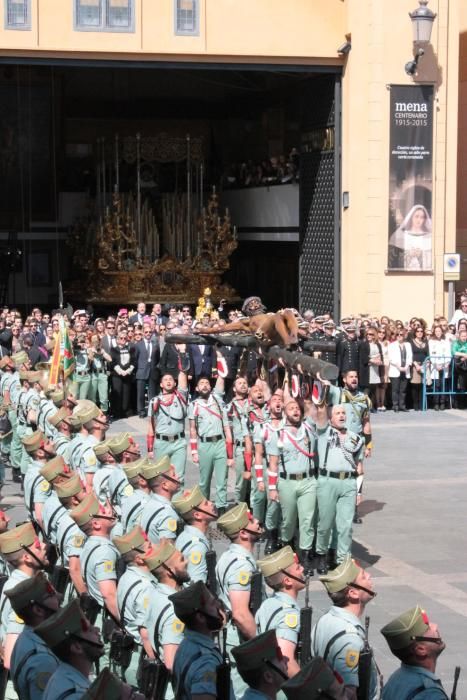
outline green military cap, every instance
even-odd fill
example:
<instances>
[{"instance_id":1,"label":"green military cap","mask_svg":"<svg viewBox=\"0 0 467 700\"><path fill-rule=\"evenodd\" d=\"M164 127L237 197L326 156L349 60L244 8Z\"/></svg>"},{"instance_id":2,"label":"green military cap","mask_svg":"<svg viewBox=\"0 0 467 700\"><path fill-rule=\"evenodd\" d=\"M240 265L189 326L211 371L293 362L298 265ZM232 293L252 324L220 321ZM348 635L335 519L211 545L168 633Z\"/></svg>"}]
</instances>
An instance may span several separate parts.
<instances>
[{"instance_id":1,"label":"green military cap","mask_svg":"<svg viewBox=\"0 0 467 700\"><path fill-rule=\"evenodd\" d=\"M429 621L426 613L419 605L403 613L382 628L381 631L392 651L406 648L413 642L415 637L423 637L429 628Z\"/></svg>"},{"instance_id":2,"label":"green military cap","mask_svg":"<svg viewBox=\"0 0 467 700\"><path fill-rule=\"evenodd\" d=\"M142 549L145 543L148 539L146 534L138 524L128 533L122 536L115 536L112 540L119 551L122 555L130 552L134 550Z\"/></svg>"},{"instance_id":3,"label":"green military cap","mask_svg":"<svg viewBox=\"0 0 467 700\"><path fill-rule=\"evenodd\" d=\"M134 441L132 437L129 433L119 433L121 434L113 435L109 440L109 444L111 452L115 455L119 455L129 449L130 445L134 444Z\"/></svg>"},{"instance_id":4,"label":"green military cap","mask_svg":"<svg viewBox=\"0 0 467 700\"><path fill-rule=\"evenodd\" d=\"M78 413L84 410L93 408L96 405L92 400L88 399L78 399L73 409L73 413Z\"/></svg>"},{"instance_id":5,"label":"green military cap","mask_svg":"<svg viewBox=\"0 0 467 700\"><path fill-rule=\"evenodd\" d=\"M45 574L39 571L37 574L19 582L17 585L5 592L5 596L10 600L13 610L19 615L33 603L42 603L49 598L56 595L56 591Z\"/></svg>"},{"instance_id":6,"label":"green military cap","mask_svg":"<svg viewBox=\"0 0 467 700\"><path fill-rule=\"evenodd\" d=\"M183 516L189 513L198 506L205 500L205 495L200 491L199 485L195 485L191 490L187 490L172 499L172 505L179 514Z\"/></svg>"},{"instance_id":7,"label":"green military cap","mask_svg":"<svg viewBox=\"0 0 467 700\"><path fill-rule=\"evenodd\" d=\"M155 570L163 564L166 563L177 550L168 540L162 541L152 547L144 558L145 563L151 572Z\"/></svg>"},{"instance_id":8,"label":"green military cap","mask_svg":"<svg viewBox=\"0 0 467 700\"><path fill-rule=\"evenodd\" d=\"M269 630L233 648L232 653L236 662L239 671L246 671L258 669L267 661L273 662L278 661L282 658L282 653L277 643L277 639L275 630Z\"/></svg>"},{"instance_id":9,"label":"green military cap","mask_svg":"<svg viewBox=\"0 0 467 700\"><path fill-rule=\"evenodd\" d=\"M127 464L122 465L122 468L129 481L137 476L143 476L143 469L146 465L148 461L146 457L142 457Z\"/></svg>"},{"instance_id":10,"label":"green military cap","mask_svg":"<svg viewBox=\"0 0 467 700\"><path fill-rule=\"evenodd\" d=\"M56 404L57 404L63 401L65 397L65 394L62 388L50 388L45 392L46 396Z\"/></svg>"},{"instance_id":11,"label":"green military cap","mask_svg":"<svg viewBox=\"0 0 467 700\"><path fill-rule=\"evenodd\" d=\"M18 368L29 361L29 357L25 351L20 351L12 355L12 359L16 368Z\"/></svg>"},{"instance_id":12,"label":"green military cap","mask_svg":"<svg viewBox=\"0 0 467 700\"><path fill-rule=\"evenodd\" d=\"M294 676L282 685L281 689L286 696L288 700L313 700L321 697L326 690L330 689L332 685L339 682L330 666L320 657L316 657L307 664Z\"/></svg>"},{"instance_id":13,"label":"green military cap","mask_svg":"<svg viewBox=\"0 0 467 700\"><path fill-rule=\"evenodd\" d=\"M361 569L349 555L342 563L337 566L334 570L330 571L325 575L320 577L320 580L325 587L328 593L332 594L343 590L355 581L361 571Z\"/></svg>"},{"instance_id":14,"label":"green military cap","mask_svg":"<svg viewBox=\"0 0 467 700\"><path fill-rule=\"evenodd\" d=\"M234 535L247 526L251 516L246 503L240 503L229 510L220 517L217 521L217 527L228 536Z\"/></svg>"},{"instance_id":15,"label":"green military cap","mask_svg":"<svg viewBox=\"0 0 467 700\"><path fill-rule=\"evenodd\" d=\"M74 431L76 431L80 430L83 424L82 420L79 416L75 414L70 414L67 419L67 422Z\"/></svg>"},{"instance_id":16,"label":"green military cap","mask_svg":"<svg viewBox=\"0 0 467 700\"><path fill-rule=\"evenodd\" d=\"M95 456L99 458L101 456L110 452L111 451L110 444L110 438L105 440L104 440L93 447L93 450L95 454Z\"/></svg>"},{"instance_id":17,"label":"green military cap","mask_svg":"<svg viewBox=\"0 0 467 700\"><path fill-rule=\"evenodd\" d=\"M30 371L28 374L28 381L31 383L39 382L42 380L43 376L43 372L39 371Z\"/></svg>"},{"instance_id":18,"label":"green military cap","mask_svg":"<svg viewBox=\"0 0 467 700\"><path fill-rule=\"evenodd\" d=\"M22 381L29 381L29 374L30 374L29 370L24 370L20 369L19 372L19 379Z\"/></svg>"},{"instance_id":19,"label":"green military cap","mask_svg":"<svg viewBox=\"0 0 467 700\"><path fill-rule=\"evenodd\" d=\"M22 441L24 448L28 454L34 452L41 447L41 445L44 439L44 433L40 430L36 430L35 432L22 438Z\"/></svg>"},{"instance_id":20,"label":"green military cap","mask_svg":"<svg viewBox=\"0 0 467 700\"><path fill-rule=\"evenodd\" d=\"M286 546L256 562L265 578L272 576L286 569L297 561L295 554L290 546Z\"/></svg>"},{"instance_id":21,"label":"green military cap","mask_svg":"<svg viewBox=\"0 0 467 700\"><path fill-rule=\"evenodd\" d=\"M76 399L76 397L78 394L79 388L78 383L71 380L67 382L67 394L68 396Z\"/></svg>"},{"instance_id":22,"label":"green military cap","mask_svg":"<svg viewBox=\"0 0 467 700\"><path fill-rule=\"evenodd\" d=\"M146 480L150 480L155 478L163 474L168 472L171 466L170 458L167 454L159 459L155 462L147 461L142 467L142 475Z\"/></svg>"},{"instance_id":23,"label":"green military cap","mask_svg":"<svg viewBox=\"0 0 467 700\"><path fill-rule=\"evenodd\" d=\"M123 682L110 671L108 667L105 667L89 687L82 697L82 700L114 700L123 696Z\"/></svg>"},{"instance_id":24,"label":"green military cap","mask_svg":"<svg viewBox=\"0 0 467 700\"><path fill-rule=\"evenodd\" d=\"M53 649L65 641L71 636L81 636L82 631L88 629L90 623L88 621L81 609L78 599L76 597L66 606L62 608L46 620L38 625L34 630L44 641L49 647Z\"/></svg>"},{"instance_id":25,"label":"green military cap","mask_svg":"<svg viewBox=\"0 0 467 700\"><path fill-rule=\"evenodd\" d=\"M14 363L11 357L7 355L6 355L0 359L0 369L4 369L7 366L14 366Z\"/></svg>"},{"instance_id":26,"label":"green military cap","mask_svg":"<svg viewBox=\"0 0 467 700\"><path fill-rule=\"evenodd\" d=\"M47 421L54 427L56 427L62 422L68 419L70 415L66 408L63 407L51 415L47 417Z\"/></svg>"},{"instance_id":27,"label":"green military cap","mask_svg":"<svg viewBox=\"0 0 467 700\"><path fill-rule=\"evenodd\" d=\"M51 363L49 362L37 362L34 366L36 370L43 372L49 372L51 367Z\"/></svg>"},{"instance_id":28,"label":"green military cap","mask_svg":"<svg viewBox=\"0 0 467 700\"><path fill-rule=\"evenodd\" d=\"M24 547L28 547L32 546L36 539L36 534L33 526L31 522L27 522L4 533L0 534L0 554L9 554L19 551Z\"/></svg>"},{"instance_id":29,"label":"green military cap","mask_svg":"<svg viewBox=\"0 0 467 700\"><path fill-rule=\"evenodd\" d=\"M80 476L78 472L71 472L70 477L64 481L58 484L54 484L54 489L56 494L59 499L69 498L80 493L83 489L83 485Z\"/></svg>"},{"instance_id":30,"label":"green military cap","mask_svg":"<svg viewBox=\"0 0 467 700\"><path fill-rule=\"evenodd\" d=\"M84 424L94 420L100 416L101 412L99 408L94 404L90 406L85 406L79 407L78 405L78 410L75 409L73 412L75 416L76 416L81 420L82 424Z\"/></svg>"},{"instance_id":31,"label":"green military cap","mask_svg":"<svg viewBox=\"0 0 467 700\"><path fill-rule=\"evenodd\" d=\"M180 619L183 620L199 610L203 610L206 603L212 596L205 583L201 581L197 581L169 596L169 598L173 603L175 615Z\"/></svg>"},{"instance_id":32,"label":"green military cap","mask_svg":"<svg viewBox=\"0 0 467 700\"><path fill-rule=\"evenodd\" d=\"M70 511L70 516L76 523L80 527L90 521L99 511L99 501L93 492L89 492L85 497L80 503L80 504Z\"/></svg>"},{"instance_id":33,"label":"green military cap","mask_svg":"<svg viewBox=\"0 0 467 700\"><path fill-rule=\"evenodd\" d=\"M46 463L40 470L39 472L48 482L52 482L59 476L69 477L71 474L71 469L65 462L61 455L57 455Z\"/></svg>"}]
</instances>

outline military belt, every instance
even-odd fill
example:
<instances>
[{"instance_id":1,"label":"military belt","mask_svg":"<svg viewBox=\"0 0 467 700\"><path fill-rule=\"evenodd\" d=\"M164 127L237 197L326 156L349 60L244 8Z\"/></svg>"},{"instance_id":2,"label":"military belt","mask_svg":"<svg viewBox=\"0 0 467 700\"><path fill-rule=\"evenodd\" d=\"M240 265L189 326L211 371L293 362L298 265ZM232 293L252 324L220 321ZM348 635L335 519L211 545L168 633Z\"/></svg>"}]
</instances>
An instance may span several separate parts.
<instances>
[{"instance_id":1,"label":"military belt","mask_svg":"<svg viewBox=\"0 0 467 700\"><path fill-rule=\"evenodd\" d=\"M89 375L89 371L81 371L77 370L76 373L77 376L87 376Z\"/></svg>"},{"instance_id":2,"label":"military belt","mask_svg":"<svg viewBox=\"0 0 467 700\"><path fill-rule=\"evenodd\" d=\"M236 440L235 442L235 446L238 447L245 447L245 440Z\"/></svg>"},{"instance_id":3,"label":"military belt","mask_svg":"<svg viewBox=\"0 0 467 700\"><path fill-rule=\"evenodd\" d=\"M285 472L280 472L278 476L282 479L300 481L307 478L310 478L313 474L308 472L294 473L290 474Z\"/></svg>"},{"instance_id":4,"label":"military belt","mask_svg":"<svg viewBox=\"0 0 467 700\"><path fill-rule=\"evenodd\" d=\"M156 439L157 439L168 442L173 442L179 439L180 438L184 438L185 436L185 432L181 432L181 433L173 435L164 435L156 433Z\"/></svg>"},{"instance_id":5,"label":"military belt","mask_svg":"<svg viewBox=\"0 0 467 700\"><path fill-rule=\"evenodd\" d=\"M215 435L217 436L205 437L201 437L199 438L202 443L215 443L219 441L224 440L224 436L222 435Z\"/></svg>"},{"instance_id":6,"label":"military belt","mask_svg":"<svg viewBox=\"0 0 467 700\"><path fill-rule=\"evenodd\" d=\"M335 472L329 471L325 469L319 469L319 474L323 476L327 476L331 478L342 480L353 478L357 478L358 475L356 471L345 471Z\"/></svg>"}]
</instances>

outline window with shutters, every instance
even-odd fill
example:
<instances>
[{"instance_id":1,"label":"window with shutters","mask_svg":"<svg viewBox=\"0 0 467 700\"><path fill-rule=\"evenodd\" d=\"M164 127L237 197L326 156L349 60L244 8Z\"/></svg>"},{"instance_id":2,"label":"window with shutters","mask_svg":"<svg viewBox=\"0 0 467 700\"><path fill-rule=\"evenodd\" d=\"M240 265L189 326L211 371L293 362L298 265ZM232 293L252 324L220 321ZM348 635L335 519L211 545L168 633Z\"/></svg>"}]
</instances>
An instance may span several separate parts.
<instances>
[{"instance_id":1,"label":"window with shutters","mask_svg":"<svg viewBox=\"0 0 467 700\"><path fill-rule=\"evenodd\" d=\"M175 33L179 35L199 35L199 0L175 0Z\"/></svg>"},{"instance_id":2,"label":"window with shutters","mask_svg":"<svg viewBox=\"0 0 467 700\"><path fill-rule=\"evenodd\" d=\"M134 32L134 0L74 0L75 4L75 29L79 30L96 31L127 32Z\"/></svg>"},{"instance_id":3,"label":"window with shutters","mask_svg":"<svg viewBox=\"0 0 467 700\"><path fill-rule=\"evenodd\" d=\"M27 30L31 29L31 15L30 0L5 0L5 29L12 29Z\"/></svg>"}]
</instances>

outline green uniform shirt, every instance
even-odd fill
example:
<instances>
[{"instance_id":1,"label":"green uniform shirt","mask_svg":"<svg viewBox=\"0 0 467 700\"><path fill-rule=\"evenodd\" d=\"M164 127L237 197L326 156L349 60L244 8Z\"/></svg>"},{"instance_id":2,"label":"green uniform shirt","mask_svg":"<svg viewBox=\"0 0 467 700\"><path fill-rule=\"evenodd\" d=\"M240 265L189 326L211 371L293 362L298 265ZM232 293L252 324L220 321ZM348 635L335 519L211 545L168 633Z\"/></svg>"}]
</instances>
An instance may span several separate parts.
<instances>
[{"instance_id":1,"label":"green uniform shirt","mask_svg":"<svg viewBox=\"0 0 467 700\"><path fill-rule=\"evenodd\" d=\"M305 421L296 429L286 424L279 432L279 439L269 446L269 454L279 456L279 475L285 472L286 474L309 473L309 476L314 476L315 461L316 433L308 422Z\"/></svg>"},{"instance_id":2,"label":"green uniform shirt","mask_svg":"<svg viewBox=\"0 0 467 700\"><path fill-rule=\"evenodd\" d=\"M14 569L5 583L0 599L0 637L3 645L7 634L21 634L24 628L24 621L14 612L9 599L5 596L5 592L13 588L19 583L29 578L27 574L17 569Z\"/></svg>"},{"instance_id":3,"label":"green uniform shirt","mask_svg":"<svg viewBox=\"0 0 467 700\"><path fill-rule=\"evenodd\" d=\"M60 520L57 528L56 537L56 543L64 566L68 566L70 557L76 556L82 558L84 547L86 540L86 536L71 517L66 513Z\"/></svg>"},{"instance_id":4,"label":"green uniform shirt","mask_svg":"<svg viewBox=\"0 0 467 700\"><path fill-rule=\"evenodd\" d=\"M364 447L364 440L358 435L350 431L346 431L343 442L339 438L339 432L329 424L323 428L318 428L318 443L319 465L320 469L324 469L335 472L342 471L350 472L356 469L358 463L363 459Z\"/></svg>"},{"instance_id":5,"label":"green uniform shirt","mask_svg":"<svg viewBox=\"0 0 467 700\"><path fill-rule=\"evenodd\" d=\"M82 446L78 451L78 455L76 460L77 468L84 481L86 474L93 474L97 471L98 465L98 461L93 448L100 442L94 435L88 435L83 442Z\"/></svg>"},{"instance_id":6,"label":"green uniform shirt","mask_svg":"<svg viewBox=\"0 0 467 700\"><path fill-rule=\"evenodd\" d=\"M347 418L346 423L346 428L351 431L360 435L363 433L363 421L368 415L371 405L371 401L363 392L359 391L353 393L346 389L342 389L334 386L329 386L329 397L328 401L329 405L336 405L343 404L345 409Z\"/></svg>"},{"instance_id":7,"label":"green uniform shirt","mask_svg":"<svg viewBox=\"0 0 467 700\"><path fill-rule=\"evenodd\" d=\"M186 524L184 529L178 537L174 546L184 555L188 562L188 572L192 582L199 581L207 582L207 575L206 554L211 548L206 535L197 528Z\"/></svg>"},{"instance_id":8,"label":"green uniform shirt","mask_svg":"<svg viewBox=\"0 0 467 700\"><path fill-rule=\"evenodd\" d=\"M120 553L110 540L101 536L91 535L87 540L83 548L80 559L81 567L81 573L86 584L90 595L104 608L104 601L99 588L99 582L111 580L117 580L116 567L116 563Z\"/></svg>"},{"instance_id":9,"label":"green uniform shirt","mask_svg":"<svg viewBox=\"0 0 467 700\"><path fill-rule=\"evenodd\" d=\"M228 425L228 421L227 412L221 394L213 391L207 400L199 398L195 399L189 406L188 414L188 418L195 421L197 435L200 437L207 437L224 436L225 429Z\"/></svg>"},{"instance_id":10,"label":"green uniform shirt","mask_svg":"<svg viewBox=\"0 0 467 700\"><path fill-rule=\"evenodd\" d=\"M177 535L177 529L181 523L178 515L168 499L158 494L152 493L142 510L140 522L141 527L153 543L158 543L161 538L175 539Z\"/></svg>"},{"instance_id":11,"label":"green uniform shirt","mask_svg":"<svg viewBox=\"0 0 467 700\"><path fill-rule=\"evenodd\" d=\"M152 574L136 567L129 565L120 579L118 583L117 592L117 602L123 626L129 634L131 634L136 642L141 645L141 639L139 629L145 626L151 597L155 595L154 587L158 582ZM125 603L124 609L122 609L123 603Z\"/></svg>"},{"instance_id":12,"label":"green uniform shirt","mask_svg":"<svg viewBox=\"0 0 467 700\"><path fill-rule=\"evenodd\" d=\"M248 414L250 407L248 399L241 400L237 399L233 399L226 407L227 414L232 432L234 441L242 441L245 436L249 434L248 427Z\"/></svg>"},{"instance_id":13,"label":"green uniform shirt","mask_svg":"<svg viewBox=\"0 0 467 700\"><path fill-rule=\"evenodd\" d=\"M231 543L228 549L222 554L217 563L216 568L216 575L218 583L219 597L222 601L228 610L232 610L229 594L230 591L251 591L251 577L257 570L256 562L254 558L253 554L240 545Z\"/></svg>"},{"instance_id":14,"label":"green uniform shirt","mask_svg":"<svg viewBox=\"0 0 467 700\"><path fill-rule=\"evenodd\" d=\"M277 637L291 642L297 645L300 631L300 608L296 600L284 592L274 592L272 596L264 600L256 614L255 619L259 635L269 630L275 630Z\"/></svg>"},{"instance_id":15,"label":"green uniform shirt","mask_svg":"<svg viewBox=\"0 0 467 700\"><path fill-rule=\"evenodd\" d=\"M170 394L161 394L150 401L148 408L148 417L154 416L156 426L155 429L156 434L171 436L184 432L185 426L185 419L187 414L188 396L188 390L177 389L176 391Z\"/></svg>"},{"instance_id":16,"label":"green uniform shirt","mask_svg":"<svg viewBox=\"0 0 467 700\"><path fill-rule=\"evenodd\" d=\"M152 584L154 589L151 595L144 626L146 627L151 645L160 655L162 660L164 660L163 649L164 645L172 644L179 645L183 639L184 624L177 618L174 611L173 604L168 597L176 592L175 589L164 584L159 583Z\"/></svg>"}]
</instances>

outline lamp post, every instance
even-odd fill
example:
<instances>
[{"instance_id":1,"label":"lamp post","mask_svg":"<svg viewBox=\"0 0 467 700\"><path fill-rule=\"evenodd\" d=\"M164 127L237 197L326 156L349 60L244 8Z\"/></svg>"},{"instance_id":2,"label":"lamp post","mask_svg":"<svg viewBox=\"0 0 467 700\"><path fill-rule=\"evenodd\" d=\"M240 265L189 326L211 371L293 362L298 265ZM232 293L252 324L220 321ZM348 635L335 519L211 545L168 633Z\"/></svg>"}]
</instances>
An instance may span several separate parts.
<instances>
[{"instance_id":1,"label":"lamp post","mask_svg":"<svg viewBox=\"0 0 467 700\"><path fill-rule=\"evenodd\" d=\"M414 55L414 59L405 64L405 71L409 76L413 76L416 72L420 58L425 52L422 46L430 43L432 30L434 21L437 15L432 10L427 7L429 0L418 0L420 6L409 14L412 23L413 41L417 48Z\"/></svg>"}]
</instances>

